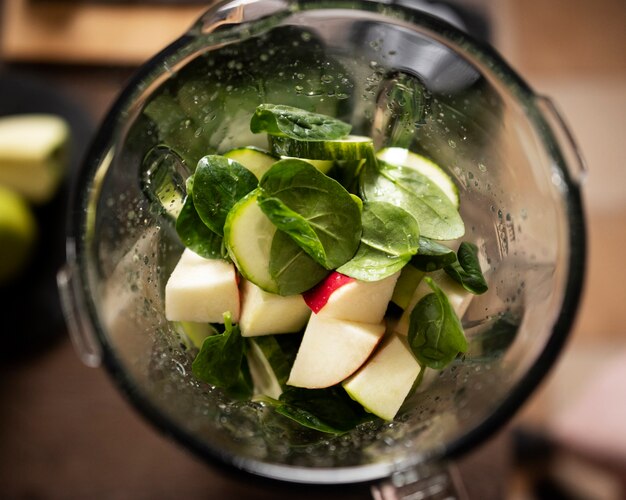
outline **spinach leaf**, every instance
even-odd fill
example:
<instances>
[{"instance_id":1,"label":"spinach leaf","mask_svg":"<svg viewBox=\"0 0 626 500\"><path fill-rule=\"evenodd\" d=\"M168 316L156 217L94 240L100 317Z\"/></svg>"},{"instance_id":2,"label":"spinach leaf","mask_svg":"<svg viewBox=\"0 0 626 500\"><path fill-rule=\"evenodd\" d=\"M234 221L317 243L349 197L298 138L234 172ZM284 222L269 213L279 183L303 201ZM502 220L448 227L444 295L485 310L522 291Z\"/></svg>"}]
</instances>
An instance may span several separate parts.
<instances>
[{"instance_id":1,"label":"spinach leaf","mask_svg":"<svg viewBox=\"0 0 626 500\"><path fill-rule=\"evenodd\" d=\"M270 251L269 272L276 284L280 295L292 295L301 293L311 288L321 281L330 272L315 261L287 234L277 229L274 235Z\"/></svg>"},{"instance_id":2,"label":"spinach leaf","mask_svg":"<svg viewBox=\"0 0 626 500\"><path fill-rule=\"evenodd\" d=\"M193 187L193 176L187 179L187 194L182 208L176 220L176 230L179 237L184 245L199 255L206 258L214 259L227 258L223 244L223 238L208 228L200 218L195 208L192 195Z\"/></svg>"},{"instance_id":3,"label":"spinach leaf","mask_svg":"<svg viewBox=\"0 0 626 500\"><path fill-rule=\"evenodd\" d=\"M294 139L314 141L339 139L349 134L351 130L351 125L329 116L308 111L290 106L269 104L262 104L257 107L250 124L250 128L253 133L266 132L271 135L287 137Z\"/></svg>"},{"instance_id":4,"label":"spinach leaf","mask_svg":"<svg viewBox=\"0 0 626 500\"><path fill-rule=\"evenodd\" d=\"M308 428L331 434L342 434L351 430L359 424L377 418L369 413L358 403L351 399L347 393L339 385L324 389L306 389L291 387L286 388L278 401L265 399L264 401L273 405L276 412L299 423Z\"/></svg>"},{"instance_id":5,"label":"spinach leaf","mask_svg":"<svg viewBox=\"0 0 626 500\"><path fill-rule=\"evenodd\" d=\"M199 216L208 227L218 235L223 236L223 228L226 216L235 203L257 187L258 182L255 175L236 161L217 155L208 155L199 160L194 176L194 183L196 188L193 192L193 200Z\"/></svg>"},{"instance_id":6,"label":"spinach leaf","mask_svg":"<svg viewBox=\"0 0 626 500\"><path fill-rule=\"evenodd\" d=\"M462 242L457 252L457 261L450 265L444 267L445 272L452 278L459 283L468 291L475 294L482 294L488 290L488 286L481 270L478 258L478 249L476 245L468 242Z\"/></svg>"},{"instance_id":7,"label":"spinach leaf","mask_svg":"<svg viewBox=\"0 0 626 500\"><path fill-rule=\"evenodd\" d=\"M397 272L408 262L418 249L419 235L419 227L417 221L406 211L389 203L380 201L365 202L362 214L362 234L360 244L354 257L336 270L341 273L363 281L375 281L383 279Z\"/></svg>"},{"instance_id":8,"label":"spinach leaf","mask_svg":"<svg viewBox=\"0 0 626 500\"><path fill-rule=\"evenodd\" d=\"M433 293L428 294L419 301L411 312L410 317L408 337L410 347L421 365L436 369L442 369L456 358L459 353L466 352L468 346L460 320L451 306L446 295L430 277L423 278L433 290Z\"/></svg>"},{"instance_id":9,"label":"spinach leaf","mask_svg":"<svg viewBox=\"0 0 626 500\"><path fill-rule=\"evenodd\" d=\"M437 240L447 240L456 239L462 236L465 230L463 221L457 209L449 199L434 182L414 169L407 167L392 165L379 160L378 162L368 162L363 168L361 178L361 190L363 199L367 201L386 201L402 208L415 217L419 224L422 236Z\"/></svg>"},{"instance_id":10,"label":"spinach leaf","mask_svg":"<svg viewBox=\"0 0 626 500\"><path fill-rule=\"evenodd\" d=\"M232 324L232 317L230 313L224 313L225 328L223 333L210 336L205 339L198 354L192 364L192 370L195 376L200 380L225 390L230 396L245 399L251 398L252 392L252 383L248 367L244 357L245 351L245 343L238 326Z\"/></svg>"},{"instance_id":11,"label":"spinach leaf","mask_svg":"<svg viewBox=\"0 0 626 500\"><path fill-rule=\"evenodd\" d=\"M308 254L317 262L327 269L335 269L350 259L354 254L359 244L361 233L361 216L359 206L341 184L322 173L308 162L297 159L286 159L277 162L264 174L260 181L259 206L277 228L285 232Z\"/></svg>"},{"instance_id":12,"label":"spinach leaf","mask_svg":"<svg viewBox=\"0 0 626 500\"><path fill-rule=\"evenodd\" d=\"M431 272L442 268L456 261L456 255L453 250L433 240L424 237L420 237L419 242L419 248L417 254L412 257L411 264L418 269L425 272Z\"/></svg>"}]
</instances>

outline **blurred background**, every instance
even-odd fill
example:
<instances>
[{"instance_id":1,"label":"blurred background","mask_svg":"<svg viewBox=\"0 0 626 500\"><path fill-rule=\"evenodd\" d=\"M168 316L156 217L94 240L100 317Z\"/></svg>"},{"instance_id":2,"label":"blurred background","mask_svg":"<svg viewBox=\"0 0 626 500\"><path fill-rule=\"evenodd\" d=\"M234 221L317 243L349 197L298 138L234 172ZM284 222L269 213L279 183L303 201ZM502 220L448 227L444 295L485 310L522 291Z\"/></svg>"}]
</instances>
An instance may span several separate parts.
<instances>
[{"instance_id":1,"label":"blurred background","mask_svg":"<svg viewBox=\"0 0 626 500\"><path fill-rule=\"evenodd\" d=\"M131 409L102 369L90 369L82 365L72 350L58 307L54 276L63 259L64 210L72 173L76 171L91 137L114 98L139 65L185 31L210 2L151 0L3 0L0 11L0 116L24 112L47 112L64 117L72 132L66 173L45 202L27 202L39 232L28 267L0 289L0 498L21 498L277 498L276 490L248 485L210 469L156 431ZM457 463L470 498L530 499L535 498L626 499L626 267L622 258L626 241L626 4L623 0L460 0L445 2L462 15L473 34L488 40L537 92L552 97L568 121L590 168L584 189L588 232L588 259L586 285L581 308L568 343L557 365L516 418L490 441ZM345 497L368 498L367 490L349 492ZM0 191L0 213L9 211Z\"/></svg>"}]
</instances>

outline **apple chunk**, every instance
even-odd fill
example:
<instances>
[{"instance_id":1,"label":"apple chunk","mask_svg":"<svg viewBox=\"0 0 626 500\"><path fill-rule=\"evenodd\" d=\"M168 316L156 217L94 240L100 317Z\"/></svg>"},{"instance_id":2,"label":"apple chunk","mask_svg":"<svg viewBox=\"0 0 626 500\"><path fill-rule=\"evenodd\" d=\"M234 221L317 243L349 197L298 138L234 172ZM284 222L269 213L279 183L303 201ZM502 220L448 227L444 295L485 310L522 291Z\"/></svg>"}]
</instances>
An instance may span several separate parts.
<instances>
[{"instance_id":1,"label":"apple chunk","mask_svg":"<svg viewBox=\"0 0 626 500\"><path fill-rule=\"evenodd\" d=\"M420 366L413 355L405 337L395 334L390 334L381 344L370 359L353 375L342 384L344 388L351 398L363 405L370 412L386 420L393 420L399 409L411 390L420 372Z\"/></svg>"},{"instance_id":2,"label":"apple chunk","mask_svg":"<svg viewBox=\"0 0 626 500\"><path fill-rule=\"evenodd\" d=\"M369 282L353 279L335 271L314 288L303 294L306 304L318 315L342 320L376 324L381 322L386 311L396 283L401 272L399 272L379 281Z\"/></svg>"},{"instance_id":3,"label":"apple chunk","mask_svg":"<svg viewBox=\"0 0 626 500\"><path fill-rule=\"evenodd\" d=\"M180 258L165 287L165 310L166 318L170 321L182 321L206 323L223 323L223 315L226 311L231 313L233 322L237 322L239 318L240 308L239 292L237 282L237 278L233 264L219 259L206 259L198 255L189 249L185 249Z\"/></svg>"},{"instance_id":4,"label":"apple chunk","mask_svg":"<svg viewBox=\"0 0 626 500\"><path fill-rule=\"evenodd\" d=\"M242 336L247 337L275 334L296 332L302 329L306 324L311 312L301 295L282 296L264 291L253 283L243 279L240 288L242 294L241 305L240 327Z\"/></svg>"},{"instance_id":5,"label":"apple chunk","mask_svg":"<svg viewBox=\"0 0 626 500\"><path fill-rule=\"evenodd\" d=\"M464 289L461 285L448 276L443 270L438 270L428 274L447 296L451 306L460 319L464 315L473 297L473 294ZM408 305L399 320L393 328L393 331L407 336L410 322L410 314L417 303L425 296L433 292L428 284L422 280L417 287Z\"/></svg>"},{"instance_id":6,"label":"apple chunk","mask_svg":"<svg viewBox=\"0 0 626 500\"><path fill-rule=\"evenodd\" d=\"M371 324L340 320L319 315L312 315L306 329L299 349L286 384L298 387L309 388L323 388L332 386L342 381L351 375L365 362L381 339L385 330L385 323Z\"/></svg>"}]
</instances>

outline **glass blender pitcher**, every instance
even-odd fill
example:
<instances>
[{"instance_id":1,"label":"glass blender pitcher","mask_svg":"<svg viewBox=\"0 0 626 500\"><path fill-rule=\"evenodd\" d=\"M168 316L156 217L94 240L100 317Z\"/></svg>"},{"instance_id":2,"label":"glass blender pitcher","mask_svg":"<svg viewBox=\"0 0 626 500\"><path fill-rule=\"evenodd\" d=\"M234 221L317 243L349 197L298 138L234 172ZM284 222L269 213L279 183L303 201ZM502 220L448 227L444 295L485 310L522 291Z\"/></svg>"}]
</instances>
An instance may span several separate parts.
<instances>
[{"instance_id":1,"label":"glass blender pitcher","mask_svg":"<svg viewBox=\"0 0 626 500\"><path fill-rule=\"evenodd\" d=\"M424 489L423 482L448 461L484 441L509 419L542 379L562 347L577 310L583 280L585 235L579 187L586 170L571 135L549 99L536 95L492 49L471 39L462 31L403 2L345 1L234 0L213 6L194 25L191 30L143 66L118 99L102 125L75 185L67 242L67 264L58 276L71 335L81 359L90 366L104 365L126 396L153 424L207 461L265 478L294 483L325 484L371 483L380 498ZM458 185L467 240L476 242L490 291L473 299L462 321L470 346L467 352L409 397L393 422L372 421L338 436L301 429L261 404L231 400L220 391L196 380L191 371L193 355L164 316L164 285L183 248L155 187L164 177L173 189L172 203L179 203L188 169L201 157L245 145L267 146L248 127L256 105L265 102L290 105L338 117L353 126L353 133L373 137L376 148L401 146L427 156L445 169ZM179 152L183 162L160 155L158 175L146 168L146 154L157 154L164 140ZM400 108L412 110L410 120L398 119ZM160 114L149 111L160 100Z\"/></svg>"}]
</instances>

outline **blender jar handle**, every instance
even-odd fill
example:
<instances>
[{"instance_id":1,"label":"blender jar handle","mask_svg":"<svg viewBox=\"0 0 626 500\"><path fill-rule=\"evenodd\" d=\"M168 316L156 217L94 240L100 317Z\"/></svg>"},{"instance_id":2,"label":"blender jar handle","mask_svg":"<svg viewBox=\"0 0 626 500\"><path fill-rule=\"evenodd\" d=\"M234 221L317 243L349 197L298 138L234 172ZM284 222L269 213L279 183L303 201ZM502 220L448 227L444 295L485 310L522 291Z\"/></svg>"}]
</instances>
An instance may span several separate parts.
<instances>
[{"instance_id":1,"label":"blender jar handle","mask_svg":"<svg viewBox=\"0 0 626 500\"><path fill-rule=\"evenodd\" d=\"M554 136L555 140L560 148L564 156L565 164L573 180L579 185L585 180L588 172L588 168L581 151L562 113L559 109L554 101L548 96L536 96L536 104L546 120Z\"/></svg>"},{"instance_id":2,"label":"blender jar handle","mask_svg":"<svg viewBox=\"0 0 626 500\"><path fill-rule=\"evenodd\" d=\"M74 348L80 360L86 365L90 367L96 367L100 365L102 354L94 332L92 328L84 318L84 312L85 308L84 301L80 292L75 262L70 261L57 273L57 285L60 293L61 305L66 321L69 334Z\"/></svg>"},{"instance_id":3,"label":"blender jar handle","mask_svg":"<svg viewBox=\"0 0 626 500\"><path fill-rule=\"evenodd\" d=\"M396 472L388 479L372 486L371 491L373 500L469 500L457 468L454 464L435 463L437 464L425 464L400 472Z\"/></svg>"}]
</instances>

